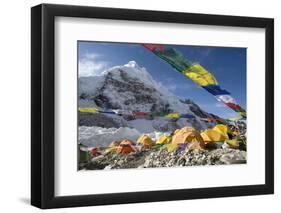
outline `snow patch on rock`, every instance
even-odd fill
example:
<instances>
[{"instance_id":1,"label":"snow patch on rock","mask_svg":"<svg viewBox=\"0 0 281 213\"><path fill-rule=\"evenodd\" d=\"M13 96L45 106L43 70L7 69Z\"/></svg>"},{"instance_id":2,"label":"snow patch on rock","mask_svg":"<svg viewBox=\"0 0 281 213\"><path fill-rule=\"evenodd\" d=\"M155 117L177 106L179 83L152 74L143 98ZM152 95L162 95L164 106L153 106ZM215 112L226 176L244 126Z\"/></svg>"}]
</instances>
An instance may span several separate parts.
<instances>
[{"instance_id":1,"label":"snow patch on rock","mask_svg":"<svg viewBox=\"0 0 281 213\"><path fill-rule=\"evenodd\" d=\"M126 127L114 128L105 128L94 126L90 127L84 126L80 126L79 129L79 139L78 137L79 144L82 144L88 147L92 147L97 146L105 147L109 145L112 141L117 140L130 139L128 140L136 141L141 134L140 132L135 129L130 128Z\"/></svg>"}]
</instances>

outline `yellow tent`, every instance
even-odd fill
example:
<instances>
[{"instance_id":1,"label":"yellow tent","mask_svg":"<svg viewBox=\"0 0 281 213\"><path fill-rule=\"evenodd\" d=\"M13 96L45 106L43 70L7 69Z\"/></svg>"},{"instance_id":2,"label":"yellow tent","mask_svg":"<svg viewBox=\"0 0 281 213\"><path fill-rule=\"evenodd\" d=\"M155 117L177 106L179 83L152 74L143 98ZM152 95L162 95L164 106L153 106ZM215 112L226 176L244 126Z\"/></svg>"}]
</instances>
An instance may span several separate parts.
<instances>
[{"instance_id":1,"label":"yellow tent","mask_svg":"<svg viewBox=\"0 0 281 213\"><path fill-rule=\"evenodd\" d=\"M201 136L205 142L205 143L212 142L220 141L224 141L228 139L229 138L225 136L219 132L215 130L211 129L208 129L204 130L201 134Z\"/></svg>"},{"instance_id":2,"label":"yellow tent","mask_svg":"<svg viewBox=\"0 0 281 213\"><path fill-rule=\"evenodd\" d=\"M175 130L175 134L180 133L192 131L196 131L195 128L187 126L185 127L184 127L180 129Z\"/></svg>"},{"instance_id":3,"label":"yellow tent","mask_svg":"<svg viewBox=\"0 0 281 213\"><path fill-rule=\"evenodd\" d=\"M187 127L182 127L184 128L174 130L174 132L172 134L173 136L179 133L187 132L192 131L196 131L194 128L186 126Z\"/></svg>"},{"instance_id":4,"label":"yellow tent","mask_svg":"<svg viewBox=\"0 0 281 213\"><path fill-rule=\"evenodd\" d=\"M172 135L176 135L181 129L177 129L173 131L175 132L172 133Z\"/></svg>"},{"instance_id":5,"label":"yellow tent","mask_svg":"<svg viewBox=\"0 0 281 213\"><path fill-rule=\"evenodd\" d=\"M232 148L239 148L239 141L237 139L233 139L231 140L226 140L226 143Z\"/></svg>"},{"instance_id":6,"label":"yellow tent","mask_svg":"<svg viewBox=\"0 0 281 213\"><path fill-rule=\"evenodd\" d=\"M210 84L214 84L217 85L218 83L214 76L203 67L199 64L198 63L194 64L190 67L187 69L183 71L184 76L185 75L201 86L206 86Z\"/></svg>"},{"instance_id":7,"label":"yellow tent","mask_svg":"<svg viewBox=\"0 0 281 213\"><path fill-rule=\"evenodd\" d=\"M214 128L213 126L213 130L214 130L218 132L223 135L227 140L228 138L228 133L227 135L228 131L228 127L225 125L221 124L217 124Z\"/></svg>"},{"instance_id":8,"label":"yellow tent","mask_svg":"<svg viewBox=\"0 0 281 213\"><path fill-rule=\"evenodd\" d=\"M154 141L148 136L144 134L145 135L140 136L137 141L138 144L142 144L144 147L145 148L150 148L154 145Z\"/></svg>"},{"instance_id":9,"label":"yellow tent","mask_svg":"<svg viewBox=\"0 0 281 213\"><path fill-rule=\"evenodd\" d=\"M205 145L203 140L199 133L194 130L196 129L189 127L185 127L181 129L180 130L175 132L174 136L172 138L172 144L181 144L193 142L198 142L202 148L203 147L205 146Z\"/></svg>"},{"instance_id":10,"label":"yellow tent","mask_svg":"<svg viewBox=\"0 0 281 213\"><path fill-rule=\"evenodd\" d=\"M105 154L109 153L116 152L119 145L120 145L121 141L114 141L106 148L105 153Z\"/></svg>"},{"instance_id":11,"label":"yellow tent","mask_svg":"<svg viewBox=\"0 0 281 213\"><path fill-rule=\"evenodd\" d=\"M161 145L165 144L170 143L172 138L170 137L172 136L161 135L157 141L156 144L161 144Z\"/></svg>"}]
</instances>

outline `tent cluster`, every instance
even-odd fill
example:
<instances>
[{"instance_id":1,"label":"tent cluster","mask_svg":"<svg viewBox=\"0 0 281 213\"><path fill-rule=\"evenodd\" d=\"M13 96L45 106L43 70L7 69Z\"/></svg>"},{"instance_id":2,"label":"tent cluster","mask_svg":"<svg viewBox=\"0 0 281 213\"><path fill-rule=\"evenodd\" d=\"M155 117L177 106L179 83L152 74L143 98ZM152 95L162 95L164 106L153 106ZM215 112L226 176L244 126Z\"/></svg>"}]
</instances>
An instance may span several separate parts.
<instances>
[{"instance_id":1,"label":"tent cluster","mask_svg":"<svg viewBox=\"0 0 281 213\"><path fill-rule=\"evenodd\" d=\"M136 143L130 140L126 139L118 141L113 141L105 150L104 154L113 153L126 154L133 153L137 152L141 150L149 150L154 148L158 148L163 146L168 152L179 151L186 149L186 148L194 150L205 149L219 143L223 144L225 142L232 148L239 148L239 141L237 138L238 133L231 129L227 126L223 124L216 124L213 128L204 130L200 132L191 127L184 127L176 130L170 134L162 134L155 140L148 135L144 134L137 139ZM90 152L94 156L99 153L97 147L93 147Z\"/></svg>"},{"instance_id":2,"label":"tent cluster","mask_svg":"<svg viewBox=\"0 0 281 213\"><path fill-rule=\"evenodd\" d=\"M182 54L173 48L168 48L164 45L156 44L143 44L143 46L152 52L157 56L171 65L175 69L179 72L187 77L207 91L213 95L216 99L232 109L236 112L242 117L246 118L246 112L234 99L229 92L225 90L220 87L218 82L214 76L202 66L198 63L193 63L186 59L184 57Z\"/></svg>"}]
</instances>

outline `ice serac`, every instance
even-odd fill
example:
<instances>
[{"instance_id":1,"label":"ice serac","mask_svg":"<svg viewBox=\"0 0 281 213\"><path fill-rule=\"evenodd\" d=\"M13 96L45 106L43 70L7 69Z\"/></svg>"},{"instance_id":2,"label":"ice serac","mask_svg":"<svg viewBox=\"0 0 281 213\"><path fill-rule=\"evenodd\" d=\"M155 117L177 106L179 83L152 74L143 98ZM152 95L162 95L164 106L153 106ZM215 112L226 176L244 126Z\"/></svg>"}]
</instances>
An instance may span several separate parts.
<instances>
[{"instance_id":1,"label":"ice serac","mask_svg":"<svg viewBox=\"0 0 281 213\"><path fill-rule=\"evenodd\" d=\"M115 109L127 111L156 112L162 112L169 113L173 112L194 114L195 118L191 120L183 119L179 119L176 123L167 118L155 118L150 121L142 121L131 120L121 121L122 117L118 119L124 128L124 123L130 127L134 127L141 132L151 131L153 129L159 131L171 131L185 125L189 125L198 129L202 129L206 128L206 124L200 120L201 117L205 118L209 114L200 109L200 107L192 102L183 101L159 83L155 81L146 69L139 66L135 61L131 61L122 66L116 66L104 71L99 75L79 78L79 107L97 107L103 109ZM92 122L88 120L82 124L87 123L87 126L101 126L99 125L95 125L95 115L92 115L93 119ZM112 127L117 128L115 117L115 123L111 125L109 121L104 127ZM114 115L107 115L111 118L114 119ZM146 127L142 126L143 122Z\"/></svg>"}]
</instances>

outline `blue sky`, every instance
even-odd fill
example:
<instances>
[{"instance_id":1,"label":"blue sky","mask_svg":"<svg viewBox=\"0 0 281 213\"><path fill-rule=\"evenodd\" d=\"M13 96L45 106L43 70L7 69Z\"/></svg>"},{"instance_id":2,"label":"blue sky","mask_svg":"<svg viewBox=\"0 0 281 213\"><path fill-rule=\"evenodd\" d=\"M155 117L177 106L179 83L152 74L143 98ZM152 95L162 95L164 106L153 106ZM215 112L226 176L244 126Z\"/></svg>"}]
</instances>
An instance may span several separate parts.
<instances>
[{"instance_id":1,"label":"blue sky","mask_svg":"<svg viewBox=\"0 0 281 213\"><path fill-rule=\"evenodd\" d=\"M214 97L192 81L175 70L167 63L159 58L139 44L91 42L79 41L78 44L79 70L79 76L87 76L99 73L113 66L125 64L132 60L137 62L140 67L145 67L155 80L166 86L172 93L181 98L191 99L196 103L204 110L218 115L225 118L237 116L235 112L217 101ZM205 46L167 45L165 46L175 48L183 54L189 61L198 62L214 75L222 88L228 90L231 94L242 107L246 110L246 48L213 47Z\"/></svg>"}]
</instances>

